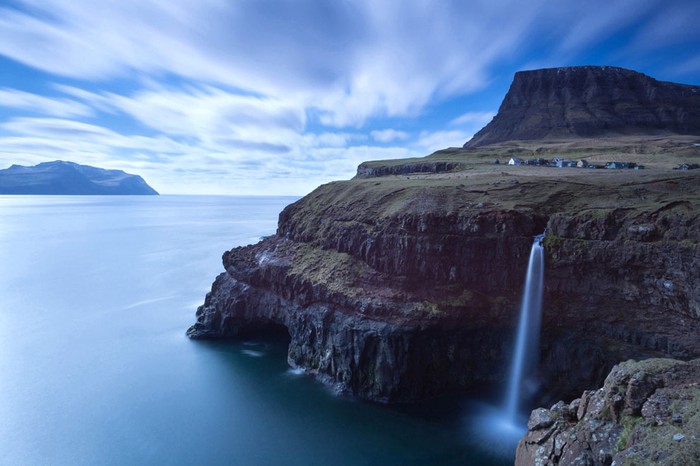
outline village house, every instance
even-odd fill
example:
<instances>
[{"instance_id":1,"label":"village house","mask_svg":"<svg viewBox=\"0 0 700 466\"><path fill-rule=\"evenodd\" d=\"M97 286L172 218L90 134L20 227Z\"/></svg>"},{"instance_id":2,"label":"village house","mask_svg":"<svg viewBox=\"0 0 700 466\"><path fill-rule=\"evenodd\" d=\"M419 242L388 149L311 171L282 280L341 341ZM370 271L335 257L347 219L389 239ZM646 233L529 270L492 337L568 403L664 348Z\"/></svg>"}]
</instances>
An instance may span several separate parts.
<instances>
[{"instance_id":1,"label":"village house","mask_svg":"<svg viewBox=\"0 0 700 466\"><path fill-rule=\"evenodd\" d=\"M575 161L566 160L559 158L554 158L553 161L556 167L562 168L565 167L575 167L576 165Z\"/></svg>"},{"instance_id":2,"label":"village house","mask_svg":"<svg viewBox=\"0 0 700 466\"><path fill-rule=\"evenodd\" d=\"M582 159L578 161L576 166L579 168L587 168L589 165L588 161L584 159Z\"/></svg>"},{"instance_id":3,"label":"village house","mask_svg":"<svg viewBox=\"0 0 700 466\"><path fill-rule=\"evenodd\" d=\"M514 157L509 160L508 165L516 166L520 166L525 165L525 161L523 159Z\"/></svg>"}]
</instances>

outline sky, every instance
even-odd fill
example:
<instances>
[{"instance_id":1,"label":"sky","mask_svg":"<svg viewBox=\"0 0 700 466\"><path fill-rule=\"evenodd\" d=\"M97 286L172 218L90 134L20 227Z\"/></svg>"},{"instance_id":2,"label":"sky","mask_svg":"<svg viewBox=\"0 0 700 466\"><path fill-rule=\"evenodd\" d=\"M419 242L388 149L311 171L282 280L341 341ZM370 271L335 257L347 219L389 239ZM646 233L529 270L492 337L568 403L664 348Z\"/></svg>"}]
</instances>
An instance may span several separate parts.
<instances>
[{"instance_id":1,"label":"sky","mask_svg":"<svg viewBox=\"0 0 700 466\"><path fill-rule=\"evenodd\" d=\"M304 195L325 182L352 177L361 161L424 156L446 147L462 145L495 115L516 71L560 66L605 65L634 69L660 80L700 85L700 3L696 0L473 0L467 1L365 0L0 0L0 168L60 160L137 173L162 194Z\"/></svg>"}]
</instances>

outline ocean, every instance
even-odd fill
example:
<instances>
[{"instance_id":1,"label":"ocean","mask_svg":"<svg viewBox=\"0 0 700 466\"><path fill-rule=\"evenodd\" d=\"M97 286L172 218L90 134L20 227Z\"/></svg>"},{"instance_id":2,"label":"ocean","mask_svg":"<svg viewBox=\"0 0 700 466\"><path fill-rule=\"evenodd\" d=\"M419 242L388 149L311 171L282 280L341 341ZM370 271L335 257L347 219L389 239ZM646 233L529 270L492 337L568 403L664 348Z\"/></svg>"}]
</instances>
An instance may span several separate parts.
<instances>
[{"instance_id":1,"label":"ocean","mask_svg":"<svg viewBox=\"0 0 700 466\"><path fill-rule=\"evenodd\" d=\"M296 198L284 197L186 196L0 196L0 465L487 465L512 464L512 454L494 455L483 438L473 430L475 403L461 395L410 406L384 406L338 396L309 376L290 370L286 362L286 348L279 342L251 341L191 341L184 335L215 276L223 271L221 256L224 251L274 233L279 212Z\"/></svg>"}]
</instances>

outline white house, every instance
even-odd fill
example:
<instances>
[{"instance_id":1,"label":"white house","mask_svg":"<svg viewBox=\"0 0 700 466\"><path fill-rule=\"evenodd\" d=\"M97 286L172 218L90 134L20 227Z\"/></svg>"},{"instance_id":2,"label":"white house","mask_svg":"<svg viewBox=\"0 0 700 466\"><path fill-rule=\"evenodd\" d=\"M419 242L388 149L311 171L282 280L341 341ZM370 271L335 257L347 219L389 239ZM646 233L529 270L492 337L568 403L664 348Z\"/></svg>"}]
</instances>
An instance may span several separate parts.
<instances>
[{"instance_id":1,"label":"white house","mask_svg":"<svg viewBox=\"0 0 700 466\"><path fill-rule=\"evenodd\" d=\"M564 167L575 167L576 165L577 164L573 161L565 160L559 158L555 158L554 161L557 167L561 168Z\"/></svg>"},{"instance_id":2,"label":"white house","mask_svg":"<svg viewBox=\"0 0 700 466\"><path fill-rule=\"evenodd\" d=\"M523 159L514 157L509 160L508 165L512 165L516 166L525 165L526 162Z\"/></svg>"}]
</instances>

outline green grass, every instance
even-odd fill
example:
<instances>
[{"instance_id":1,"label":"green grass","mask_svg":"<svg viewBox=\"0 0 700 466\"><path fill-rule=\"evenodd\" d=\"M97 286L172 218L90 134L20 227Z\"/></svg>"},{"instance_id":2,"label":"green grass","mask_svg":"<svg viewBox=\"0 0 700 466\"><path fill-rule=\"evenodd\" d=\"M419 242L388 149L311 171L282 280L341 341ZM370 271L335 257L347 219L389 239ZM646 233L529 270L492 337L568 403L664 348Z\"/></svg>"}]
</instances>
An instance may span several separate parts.
<instances>
[{"instance_id":1,"label":"green grass","mask_svg":"<svg viewBox=\"0 0 700 466\"><path fill-rule=\"evenodd\" d=\"M622 430L616 446L618 452L623 449L627 446L628 440L642 420L642 417L632 416L624 416L621 421L622 426Z\"/></svg>"},{"instance_id":2,"label":"green grass","mask_svg":"<svg viewBox=\"0 0 700 466\"><path fill-rule=\"evenodd\" d=\"M689 136L671 136L665 137L647 136L629 137L538 141L515 141L472 149L453 147L437 151L425 157L371 161L361 164L371 168L389 167L426 162L435 162L442 161L459 163L463 170L474 169L489 171L496 171L504 167L511 157L528 158L545 158L550 159L557 156L573 160L585 159L591 163L600 164L611 161L635 162L648 168L671 169L685 162L700 163L700 148L693 146L700 138ZM519 169L538 169L538 167L508 167ZM499 166L492 163L496 160L500 160Z\"/></svg>"}]
</instances>

